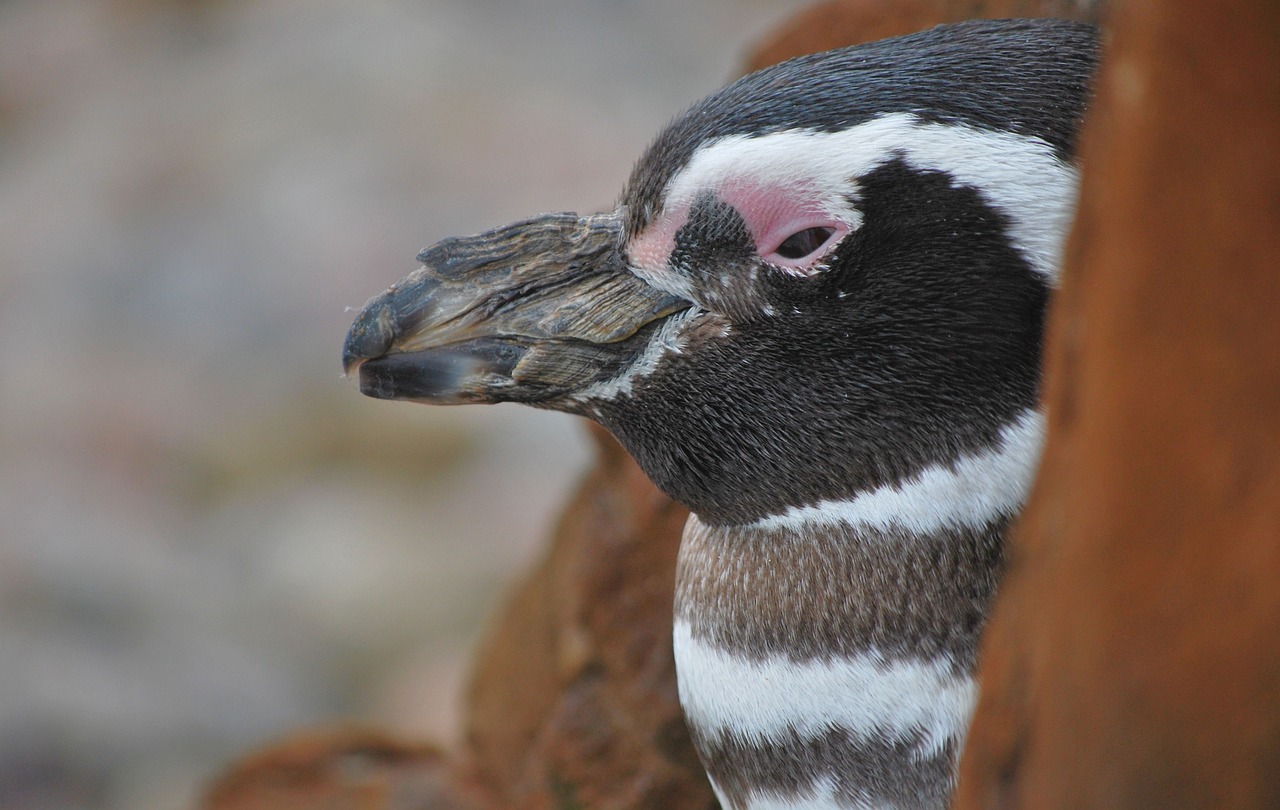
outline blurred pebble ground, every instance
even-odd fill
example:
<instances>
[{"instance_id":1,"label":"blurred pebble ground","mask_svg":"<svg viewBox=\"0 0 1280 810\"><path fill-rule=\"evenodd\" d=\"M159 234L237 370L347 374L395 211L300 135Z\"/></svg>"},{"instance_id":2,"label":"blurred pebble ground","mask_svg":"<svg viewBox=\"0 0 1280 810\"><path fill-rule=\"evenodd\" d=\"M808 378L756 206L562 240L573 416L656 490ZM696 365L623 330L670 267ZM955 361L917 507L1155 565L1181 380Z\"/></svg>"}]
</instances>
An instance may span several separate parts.
<instances>
[{"instance_id":1,"label":"blurred pebble ground","mask_svg":"<svg viewBox=\"0 0 1280 810\"><path fill-rule=\"evenodd\" d=\"M232 756L294 727L351 717L446 742L457 736L457 697L475 633L504 588L535 555L554 515L590 458L581 427L569 418L512 407L440 409L365 399L339 373L338 350L353 307L412 269L416 250L445 235L471 232L545 210L595 210L612 205L633 160L664 121L732 75L743 47L800 4L775 0L362 0L0 0L0 809L165 810L189 806L203 782Z\"/></svg>"}]
</instances>

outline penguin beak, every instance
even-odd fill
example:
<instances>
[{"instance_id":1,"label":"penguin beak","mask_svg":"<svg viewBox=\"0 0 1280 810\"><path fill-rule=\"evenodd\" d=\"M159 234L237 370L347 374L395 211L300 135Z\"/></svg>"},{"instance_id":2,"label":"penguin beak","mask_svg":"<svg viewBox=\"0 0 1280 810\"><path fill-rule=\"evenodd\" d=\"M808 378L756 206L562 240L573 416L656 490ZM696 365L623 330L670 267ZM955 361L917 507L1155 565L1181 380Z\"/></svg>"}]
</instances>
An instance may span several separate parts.
<instances>
[{"instance_id":1,"label":"penguin beak","mask_svg":"<svg viewBox=\"0 0 1280 810\"><path fill-rule=\"evenodd\" d=\"M617 375L644 346L650 334L665 317L688 308L690 303L650 286L628 271L621 249L622 235L619 215L549 214L469 237L445 239L417 256L423 266L363 306L349 330L343 347L343 365L348 375L358 374L361 392L374 398L415 400L439 404L511 401L545 404Z\"/></svg>"}]
</instances>

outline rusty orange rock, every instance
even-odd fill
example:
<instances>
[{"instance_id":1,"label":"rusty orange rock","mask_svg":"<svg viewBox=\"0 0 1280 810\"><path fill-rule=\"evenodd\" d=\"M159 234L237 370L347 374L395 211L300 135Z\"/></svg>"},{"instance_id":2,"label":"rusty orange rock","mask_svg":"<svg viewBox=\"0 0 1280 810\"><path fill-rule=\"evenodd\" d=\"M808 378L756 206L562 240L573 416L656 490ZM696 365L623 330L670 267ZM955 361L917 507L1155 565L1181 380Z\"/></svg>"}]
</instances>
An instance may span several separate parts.
<instances>
[{"instance_id":1,"label":"rusty orange rock","mask_svg":"<svg viewBox=\"0 0 1280 810\"><path fill-rule=\"evenodd\" d=\"M499 806L516 808L573 807L713 808L715 800L690 744L677 701L670 640L675 556L687 511L658 492L610 436L593 426L599 460L561 518L550 553L517 590L480 650L468 700L464 762L472 778L492 790Z\"/></svg>"},{"instance_id":2,"label":"rusty orange rock","mask_svg":"<svg viewBox=\"0 0 1280 810\"><path fill-rule=\"evenodd\" d=\"M419 810L468 810L474 806L459 789L445 758L435 747L398 740L380 731L348 727L302 732L249 755L229 767L207 791L204 806L210 810L310 810L321 807L333 810L389 810L396 808Z\"/></svg>"},{"instance_id":3,"label":"rusty orange rock","mask_svg":"<svg viewBox=\"0 0 1280 810\"><path fill-rule=\"evenodd\" d=\"M941 24L979 18L1056 17L1096 22L1101 4L1095 0L941 0L829 0L808 7L780 25L754 48L747 62L748 71L754 70L800 55L916 32Z\"/></svg>"},{"instance_id":4,"label":"rusty orange rock","mask_svg":"<svg viewBox=\"0 0 1280 810\"><path fill-rule=\"evenodd\" d=\"M1039 481L1013 548L1013 563L984 645L983 694L962 766L959 808L1280 807L1280 316L1280 4L1258 0L1226 8L1183 0L1128 2L1116 7L1113 36L1083 139L1082 201L1050 330L1048 370L1049 441Z\"/></svg>"}]
</instances>

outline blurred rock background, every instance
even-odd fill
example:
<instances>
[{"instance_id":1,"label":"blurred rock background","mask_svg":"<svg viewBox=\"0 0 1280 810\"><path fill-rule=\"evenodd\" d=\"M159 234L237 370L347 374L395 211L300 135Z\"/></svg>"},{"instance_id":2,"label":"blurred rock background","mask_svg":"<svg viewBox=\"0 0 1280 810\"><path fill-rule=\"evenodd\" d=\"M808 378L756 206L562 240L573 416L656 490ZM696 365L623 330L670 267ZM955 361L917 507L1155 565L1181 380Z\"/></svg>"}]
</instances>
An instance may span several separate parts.
<instances>
[{"instance_id":1,"label":"blurred rock background","mask_svg":"<svg viewBox=\"0 0 1280 810\"><path fill-rule=\"evenodd\" d=\"M537 555L550 521L588 460L588 443L573 419L514 408L435 409L365 400L338 374L338 351L351 308L410 270L417 249L448 234L471 232L544 210L594 210L609 206L644 144L677 111L732 76L745 45L801 4L798 0L417 0L0 0L0 809L180 809L228 758L299 725L351 717L447 742L457 733L455 700L476 630L516 571Z\"/></svg>"}]
</instances>

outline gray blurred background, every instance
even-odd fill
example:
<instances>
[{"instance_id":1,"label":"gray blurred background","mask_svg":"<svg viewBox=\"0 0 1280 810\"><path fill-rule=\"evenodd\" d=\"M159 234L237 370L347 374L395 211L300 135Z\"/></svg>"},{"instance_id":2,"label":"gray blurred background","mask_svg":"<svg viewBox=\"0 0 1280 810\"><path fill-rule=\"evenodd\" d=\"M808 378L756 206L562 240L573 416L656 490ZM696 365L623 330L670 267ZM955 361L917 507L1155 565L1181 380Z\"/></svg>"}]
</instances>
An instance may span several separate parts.
<instances>
[{"instance_id":1,"label":"gray blurred background","mask_svg":"<svg viewBox=\"0 0 1280 810\"><path fill-rule=\"evenodd\" d=\"M545 210L597 210L611 205L635 157L664 121L732 75L745 46L801 3L797 0L526 0L0 0L0 808L181 808L229 757L300 725L351 717L447 742L458 734L456 700L474 637L506 586L536 554L560 503L590 459L582 427L569 418L510 407L438 409L365 400L338 372L339 347L353 307L411 269L416 250L445 235L474 231Z\"/></svg>"}]
</instances>

